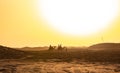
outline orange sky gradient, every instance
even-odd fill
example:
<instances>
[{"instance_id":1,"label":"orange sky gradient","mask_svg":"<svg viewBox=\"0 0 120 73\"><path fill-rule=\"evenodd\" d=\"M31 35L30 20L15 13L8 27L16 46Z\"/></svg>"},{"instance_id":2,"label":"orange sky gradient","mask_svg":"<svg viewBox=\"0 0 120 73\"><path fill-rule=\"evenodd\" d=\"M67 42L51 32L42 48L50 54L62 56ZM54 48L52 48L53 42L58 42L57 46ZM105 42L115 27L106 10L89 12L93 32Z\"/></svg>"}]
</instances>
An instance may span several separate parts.
<instances>
[{"instance_id":1,"label":"orange sky gradient","mask_svg":"<svg viewBox=\"0 0 120 73\"><path fill-rule=\"evenodd\" d=\"M88 36L80 37L82 36L72 36L63 34L56 31L48 26L47 27L47 22L43 20L38 12L36 5L36 0L0 0L0 45L3 45L12 47L16 47L33 46L47 46L51 44L53 45L62 44L66 46L86 46L97 43L106 42L116 42L120 43L120 11L117 18L113 20L112 25L105 30L101 31L100 33ZM100 39L103 37L104 40Z\"/></svg>"}]
</instances>

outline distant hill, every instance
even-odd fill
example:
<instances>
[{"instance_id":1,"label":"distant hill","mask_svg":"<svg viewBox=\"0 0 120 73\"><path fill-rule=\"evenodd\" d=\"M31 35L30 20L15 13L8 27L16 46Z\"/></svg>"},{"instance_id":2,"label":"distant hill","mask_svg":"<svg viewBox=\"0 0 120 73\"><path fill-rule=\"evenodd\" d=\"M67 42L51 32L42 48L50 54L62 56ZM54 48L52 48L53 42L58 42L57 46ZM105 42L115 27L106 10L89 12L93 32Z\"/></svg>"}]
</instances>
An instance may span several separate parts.
<instances>
[{"instance_id":1,"label":"distant hill","mask_svg":"<svg viewBox=\"0 0 120 73\"><path fill-rule=\"evenodd\" d=\"M93 45L89 47L88 48L88 49L99 50L120 50L120 43L101 43Z\"/></svg>"},{"instance_id":2,"label":"distant hill","mask_svg":"<svg viewBox=\"0 0 120 73\"><path fill-rule=\"evenodd\" d=\"M17 59L25 57L25 53L26 54L24 51L22 51L8 47L2 46L0 44L0 59Z\"/></svg>"},{"instance_id":3,"label":"distant hill","mask_svg":"<svg viewBox=\"0 0 120 73\"><path fill-rule=\"evenodd\" d=\"M44 47L26 47L20 48L20 50L27 51L39 51L44 50L48 50L48 47L46 46Z\"/></svg>"}]
</instances>

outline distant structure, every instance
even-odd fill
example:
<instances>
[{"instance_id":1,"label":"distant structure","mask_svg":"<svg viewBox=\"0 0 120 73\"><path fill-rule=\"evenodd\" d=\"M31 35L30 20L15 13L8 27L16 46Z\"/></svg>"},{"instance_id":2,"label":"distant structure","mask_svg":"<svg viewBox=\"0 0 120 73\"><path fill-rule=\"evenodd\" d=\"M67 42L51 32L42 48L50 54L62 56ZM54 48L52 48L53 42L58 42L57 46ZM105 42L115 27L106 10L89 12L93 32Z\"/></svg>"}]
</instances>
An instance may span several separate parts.
<instances>
[{"instance_id":1,"label":"distant structure","mask_svg":"<svg viewBox=\"0 0 120 73\"><path fill-rule=\"evenodd\" d=\"M102 42L104 42L104 38L102 36L101 38Z\"/></svg>"}]
</instances>

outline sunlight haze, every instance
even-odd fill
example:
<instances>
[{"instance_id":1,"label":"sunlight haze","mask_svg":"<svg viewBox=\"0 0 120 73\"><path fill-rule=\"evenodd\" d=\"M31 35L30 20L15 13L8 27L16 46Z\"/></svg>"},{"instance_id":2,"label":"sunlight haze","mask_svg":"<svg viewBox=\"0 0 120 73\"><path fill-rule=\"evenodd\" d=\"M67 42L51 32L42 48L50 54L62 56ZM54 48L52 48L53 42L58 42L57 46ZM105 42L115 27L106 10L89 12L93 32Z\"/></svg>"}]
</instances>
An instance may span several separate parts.
<instances>
[{"instance_id":1,"label":"sunlight haze","mask_svg":"<svg viewBox=\"0 0 120 73\"><path fill-rule=\"evenodd\" d=\"M92 20L96 19L95 23L93 20L91 23L89 21L83 22L79 22L79 20L77 19L72 21L72 22L73 24L76 20L78 24L80 23L84 23L85 26L88 30L88 31L83 30L79 30L80 32L77 32L76 33L75 29L77 30L80 29L77 27L81 27L76 24L77 26L72 25L71 22L67 22L71 20L73 19L69 19L65 20L66 21L60 20L64 17L60 16L62 17L59 19L57 18L56 17L56 21L54 16L53 15L53 19L49 16L49 18L47 20L46 18L40 9L41 4L40 2L39 4L40 0L0 0L0 45L4 45L12 47L16 47L33 46L47 46L51 44L53 45L62 44L66 46L88 46L92 44L104 42L120 42L120 2L119 0L115 0L119 2L118 5L118 6L115 12L114 11L109 13L108 16L109 17L108 19L106 14L108 13L103 13L101 18L93 18L90 20ZM65 27L69 26L68 24L70 24L70 27L69 29L64 28L65 26L65 23L67 23ZM107 1L109 2L109 0L105 0L103 1L106 1L106 5L107 5ZM95 24L98 23L99 25L95 27ZM69 17L62 15L66 18L65 19ZM72 30L71 30L73 26L74 27L76 27ZM81 10L84 10L86 8L82 9L80 6ZM106 18L102 17L106 15ZM105 19L107 19L108 20L104 22ZM54 2L56 0L52 0L51 3L52 1ZM103 7L103 8L105 7L105 3ZM111 9L107 10L106 11L112 10ZM110 15L113 14L116 13L115 15ZM87 19L88 21L91 17ZM95 16L94 17L97 15L91 14ZM94 26L91 24L94 23ZM63 8L65 7L63 4ZM101 10L105 10L103 9L99 9ZM82 32L80 31L84 31L85 32ZM112 0L110 0L110 1L114 1ZM97 16L99 17L101 15ZM82 19L81 16L80 19ZM101 19L105 18L104 19L104 20ZM100 11L103 12L105 11ZM57 23L59 23L60 21L60 24ZM88 24L90 23L91 25ZM67 1L69 0L65 0ZM68 6L70 6L69 4ZM107 7L109 8L111 7ZM49 12L47 13L49 14ZM52 12L51 14L53 14ZM82 15L81 13L80 15ZM82 29L84 28L80 28ZM98 0L95 0L96 1ZM54 11L54 8L53 9ZM84 14L84 11L83 12ZM59 18L59 15L58 16ZM102 23L103 22L105 23ZM57 24L57 27L56 25ZM103 25L100 25L101 24ZM88 29L89 28L91 29ZM98 30L99 29L101 30ZM97 31L99 32L96 32Z\"/></svg>"}]
</instances>

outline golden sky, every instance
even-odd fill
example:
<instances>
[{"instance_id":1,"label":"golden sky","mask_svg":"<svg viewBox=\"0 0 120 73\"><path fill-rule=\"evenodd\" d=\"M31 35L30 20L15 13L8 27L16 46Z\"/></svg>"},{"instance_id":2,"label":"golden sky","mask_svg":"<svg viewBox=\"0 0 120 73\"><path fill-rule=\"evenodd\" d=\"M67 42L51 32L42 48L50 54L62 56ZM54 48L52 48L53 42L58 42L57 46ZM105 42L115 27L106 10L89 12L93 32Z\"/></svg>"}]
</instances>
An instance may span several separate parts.
<instances>
[{"instance_id":1,"label":"golden sky","mask_svg":"<svg viewBox=\"0 0 120 73\"><path fill-rule=\"evenodd\" d=\"M87 46L95 43L108 42L120 42L120 11L118 17L113 21L112 26L109 27L105 30L97 34L92 35L83 37L79 36L75 36L65 35L61 33L59 33L53 29L46 25L48 24L44 21L42 19L39 15L37 11L36 5L34 4L36 4L35 0L0 0L0 44L12 47L16 47L31 46L43 46L52 44L53 45L62 44L68 46ZM103 36L104 41L101 39Z\"/></svg>"}]
</instances>

